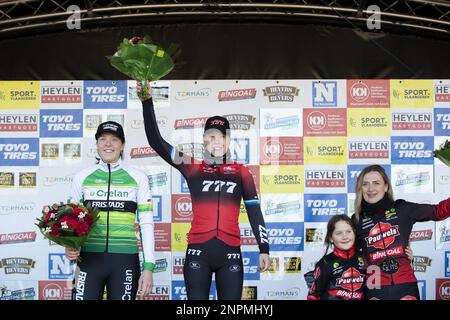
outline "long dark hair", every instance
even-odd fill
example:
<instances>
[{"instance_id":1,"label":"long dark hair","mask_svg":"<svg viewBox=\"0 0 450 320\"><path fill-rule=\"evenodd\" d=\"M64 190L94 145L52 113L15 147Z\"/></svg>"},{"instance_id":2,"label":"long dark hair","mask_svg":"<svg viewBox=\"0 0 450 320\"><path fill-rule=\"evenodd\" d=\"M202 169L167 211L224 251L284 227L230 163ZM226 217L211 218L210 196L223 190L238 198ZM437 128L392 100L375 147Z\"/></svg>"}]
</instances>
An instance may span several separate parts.
<instances>
[{"instance_id":1,"label":"long dark hair","mask_svg":"<svg viewBox=\"0 0 450 320\"><path fill-rule=\"evenodd\" d=\"M327 227L327 231L325 239L326 249L324 254L324 258L328 253L329 248L334 244L331 242L332 236L332 235L336 227L337 222L343 221L347 223L351 226L356 238L356 229L350 217L344 214L340 214L338 215L334 215L328 222Z\"/></svg>"}]
</instances>

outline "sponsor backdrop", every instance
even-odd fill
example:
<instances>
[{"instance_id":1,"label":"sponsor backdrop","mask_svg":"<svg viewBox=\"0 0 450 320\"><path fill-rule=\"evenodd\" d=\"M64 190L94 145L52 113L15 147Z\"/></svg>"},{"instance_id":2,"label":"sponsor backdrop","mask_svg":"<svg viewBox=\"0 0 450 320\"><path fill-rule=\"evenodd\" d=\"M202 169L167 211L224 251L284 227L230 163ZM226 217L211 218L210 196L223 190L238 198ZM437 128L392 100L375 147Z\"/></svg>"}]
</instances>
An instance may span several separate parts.
<instances>
[{"instance_id":1,"label":"sponsor backdrop","mask_svg":"<svg viewBox=\"0 0 450 320\"><path fill-rule=\"evenodd\" d=\"M303 276L323 254L327 220L335 214L351 214L353 210L354 186L357 176L365 165L377 163L385 167L391 178L396 197L418 202L434 203L449 196L450 169L433 157L433 151L450 135L450 80L280 80L206 81L162 81L153 83L158 123L163 137L181 150L200 158L202 154L202 128L207 117L220 113L230 120L232 130L231 153L234 159L249 166L260 194L262 210L268 227L272 264L268 272L259 274L257 248L243 205L240 220L245 277L243 299L306 299L307 289ZM69 299L75 267L64 257L63 248L44 239L34 224L44 205L67 200L70 185L76 171L96 162L95 131L101 121L113 120L122 123L126 132L125 161L146 171L153 192L156 247L155 287L146 299L187 299L182 272L187 231L193 214L188 186L180 173L169 166L149 147L144 132L141 105L137 98L134 81L8 81L0 84L0 299ZM422 299L450 299L450 221L417 223L411 235L415 271L419 282ZM216 299L214 280L210 298Z\"/></svg>"}]
</instances>

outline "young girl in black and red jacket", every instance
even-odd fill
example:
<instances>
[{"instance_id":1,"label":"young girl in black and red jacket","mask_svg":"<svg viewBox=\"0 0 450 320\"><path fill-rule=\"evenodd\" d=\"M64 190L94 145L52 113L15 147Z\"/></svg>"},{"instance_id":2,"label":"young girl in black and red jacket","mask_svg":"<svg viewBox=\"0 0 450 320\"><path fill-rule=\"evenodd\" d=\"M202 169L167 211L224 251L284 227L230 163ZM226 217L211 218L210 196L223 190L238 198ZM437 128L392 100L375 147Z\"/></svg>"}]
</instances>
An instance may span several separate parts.
<instances>
[{"instance_id":1,"label":"young girl in black and red jacket","mask_svg":"<svg viewBox=\"0 0 450 320\"><path fill-rule=\"evenodd\" d=\"M314 278L307 297L308 300L361 300L364 296L364 288L366 272L362 256L355 246L356 231L350 218L345 215L335 215L328 222L325 242L327 246L325 256L317 262L314 272ZM329 247L333 245L333 252L327 254Z\"/></svg>"}]
</instances>

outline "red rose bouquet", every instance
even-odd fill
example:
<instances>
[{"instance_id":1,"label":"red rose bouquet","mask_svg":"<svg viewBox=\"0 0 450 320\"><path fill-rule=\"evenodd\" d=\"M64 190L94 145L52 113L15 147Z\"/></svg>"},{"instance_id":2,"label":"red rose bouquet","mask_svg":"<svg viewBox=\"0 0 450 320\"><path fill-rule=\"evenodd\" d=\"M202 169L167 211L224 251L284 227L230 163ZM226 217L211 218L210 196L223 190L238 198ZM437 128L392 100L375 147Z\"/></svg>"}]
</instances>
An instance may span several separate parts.
<instances>
[{"instance_id":1,"label":"red rose bouquet","mask_svg":"<svg viewBox=\"0 0 450 320\"><path fill-rule=\"evenodd\" d=\"M129 39L125 38L119 46L113 56L107 57L112 65L121 72L135 80L141 81L142 85L142 91L137 93L139 97L144 100L149 97L148 87L144 85L144 81L152 81L159 80L170 72L174 66L174 62L172 57L178 50L178 46L173 44L166 50L162 49L159 45L153 43L151 37L147 36L143 38L136 36Z\"/></svg>"},{"instance_id":2,"label":"red rose bouquet","mask_svg":"<svg viewBox=\"0 0 450 320\"><path fill-rule=\"evenodd\" d=\"M449 140L446 140L445 143L440 146L440 148L434 151L434 157L438 158L440 160L445 164L448 166L450 166L450 144Z\"/></svg>"},{"instance_id":3,"label":"red rose bouquet","mask_svg":"<svg viewBox=\"0 0 450 320\"><path fill-rule=\"evenodd\" d=\"M60 204L54 204L50 206L44 206L41 217L36 224L39 228L44 237L56 243L56 244L74 249L81 247L87 239L89 233L98 220L99 209L91 206L89 202L86 207L80 203L73 203L69 202L65 204L61 202ZM80 261L78 257L77 261Z\"/></svg>"}]
</instances>

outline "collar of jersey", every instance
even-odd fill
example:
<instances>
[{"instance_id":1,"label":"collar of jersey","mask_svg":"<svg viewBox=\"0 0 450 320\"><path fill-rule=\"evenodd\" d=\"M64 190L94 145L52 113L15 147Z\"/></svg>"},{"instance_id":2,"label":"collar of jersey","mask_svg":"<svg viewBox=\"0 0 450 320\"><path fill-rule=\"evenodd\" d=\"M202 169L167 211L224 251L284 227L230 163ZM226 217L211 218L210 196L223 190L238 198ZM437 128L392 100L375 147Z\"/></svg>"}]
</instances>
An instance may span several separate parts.
<instances>
[{"instance_id":1,"label":"collar of jersey","mask_svg":"<svg viewBox=\"0 0 450 320\"><path fill-rule=\"evenodd\" d=\"M352 247L348 250L342 250L338 248L335 245L333 252L336 256L346 259L353 257L355 253L355 248L354 246Z\"/></svg>"},{"instance_id":2,"label":"collar of jersey","mask_svg":"<svg viewBox=\"0 0 450 320\"><path fill-rule=\"evenodd\" d=\"M110 165L111 171L115 171L121 168L123 164L122 160L120 157L115 163L111 163ZM101 159L100 158L99 163L100 167L105 171L108 171L108 164L106 163Z\"/></svg>"}]
</instances>

